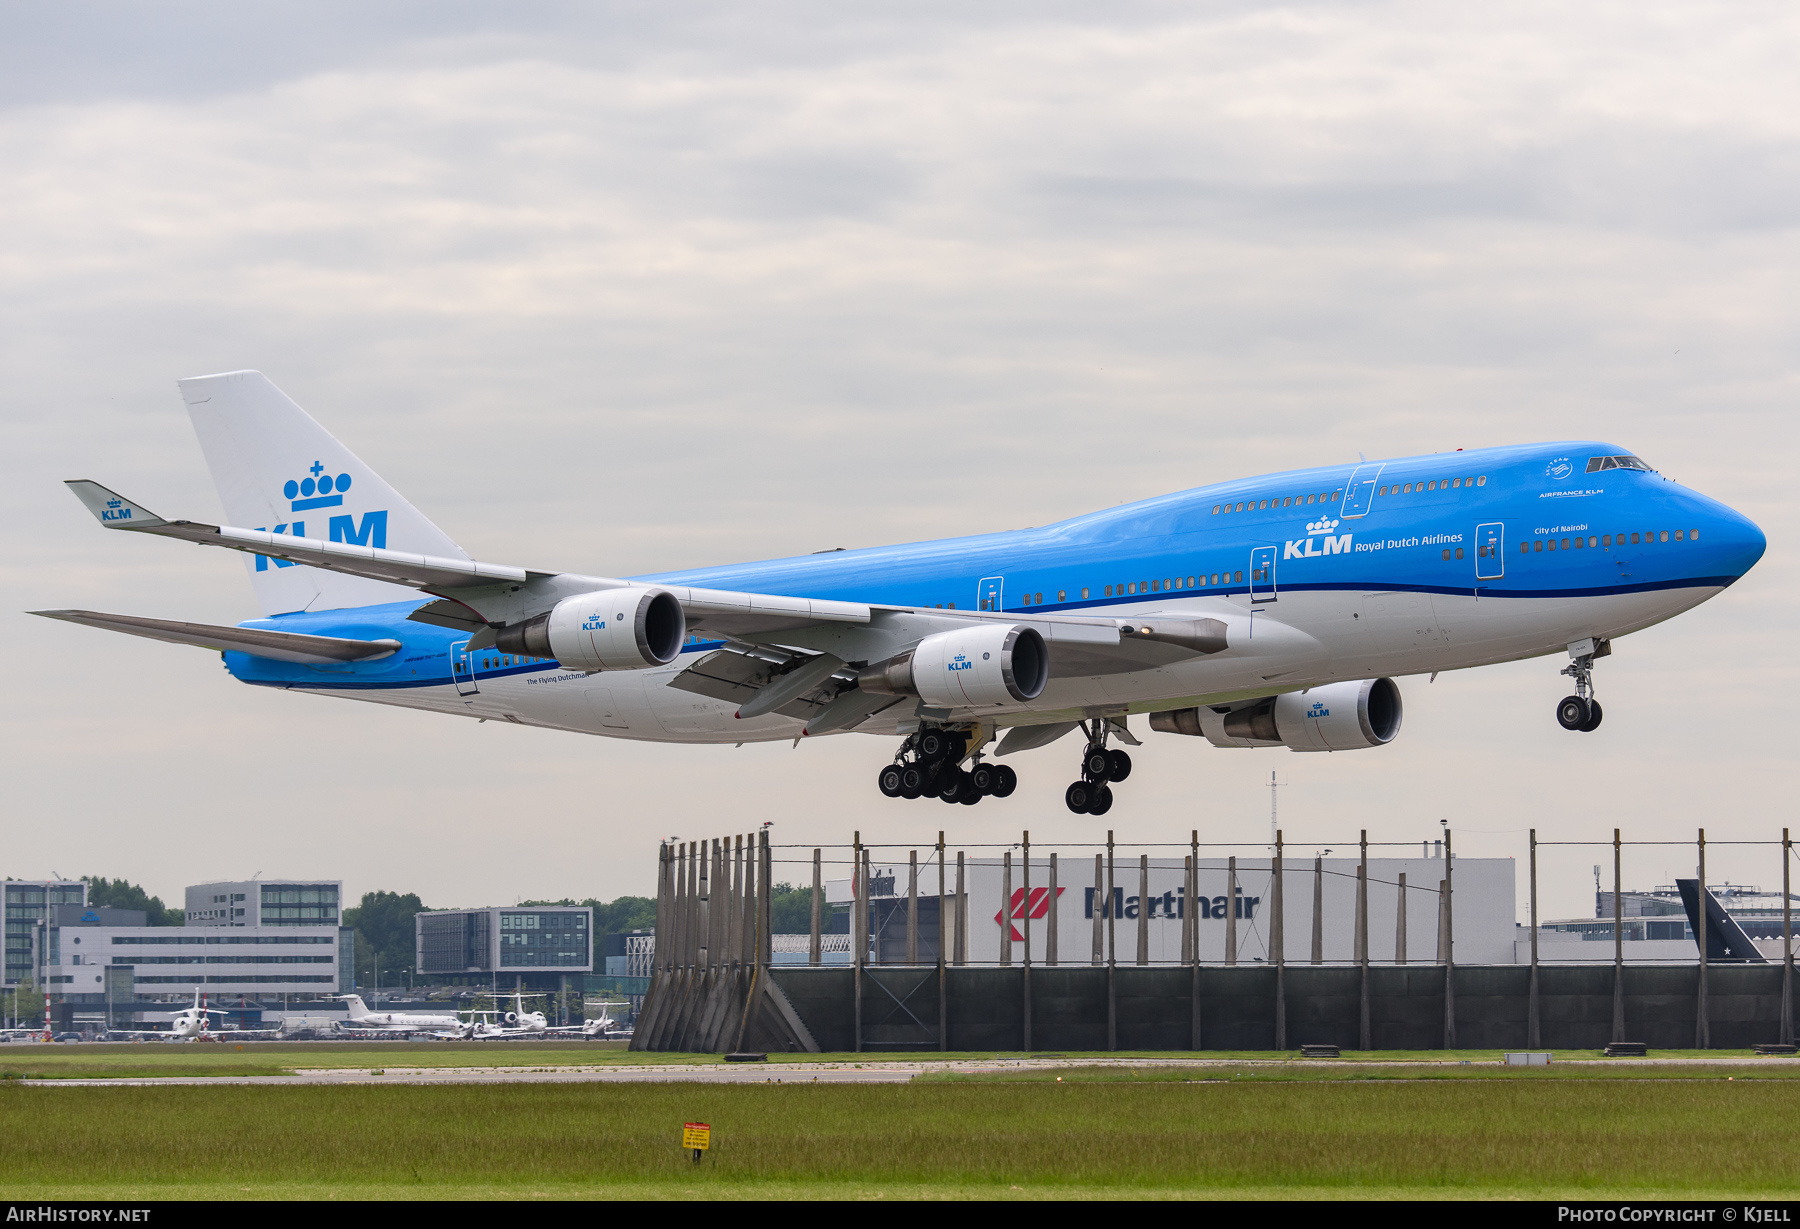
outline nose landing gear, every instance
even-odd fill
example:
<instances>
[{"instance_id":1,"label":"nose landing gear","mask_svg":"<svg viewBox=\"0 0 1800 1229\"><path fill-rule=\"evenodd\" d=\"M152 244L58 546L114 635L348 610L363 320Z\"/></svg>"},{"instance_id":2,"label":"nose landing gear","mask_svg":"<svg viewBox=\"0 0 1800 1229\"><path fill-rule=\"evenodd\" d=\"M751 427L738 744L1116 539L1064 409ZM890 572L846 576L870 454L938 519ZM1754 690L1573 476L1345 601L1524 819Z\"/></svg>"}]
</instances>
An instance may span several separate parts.
<instances>
[{"instance_id":1,"label":"nose landing gear","mask_svg":"<svg viewBox=\"0 0 1800 1229\"><path fill-rule=\"evenodd\" d=\"M1593 663L1596 658L1610 654L1610 641L1592 638L1572 643L1567 647L1572 662L1559 673L1574 679L1576 694L1565 697L1557 704L1557 720L1565 730L1591 732L1600 726L1603 716L1602 707L1593 694Z\"/></svg>"},{"instance_id":2,"label":"nose landing gear","mask_svg":"<svg viewBox=\"0 0 1800 1229\"><path fill-rule=\"evenodd\" d=\"M960 731L926 726L901 743L894 762L882 768L878 776L878 787L884 796L911 798L934 796L949 804L974 805L986 796L1007 797L1017 788L1017 774L1010 766L985 763L978 747L967 770L961 764L969 754L967 735Z\"/></svg>"},{"instance_id":3,"label":"nose landing gear","mask_svg":"<svg viewBox=\"0 0 1800 1229\"><path fill-rule=\"evenodd\" d=\"M1129 754L1121 749L1105 747L1109 727L1103 719L1085 725L1089 736L1089 743L1083 754L1081 779L1071 784L1065 792L1065 803L1071 811L1078 814L1103 815L1112 807L1113 792L1109 784L1121 782L1130 775L1132 764Z\"/></svg>"}]
</instances>

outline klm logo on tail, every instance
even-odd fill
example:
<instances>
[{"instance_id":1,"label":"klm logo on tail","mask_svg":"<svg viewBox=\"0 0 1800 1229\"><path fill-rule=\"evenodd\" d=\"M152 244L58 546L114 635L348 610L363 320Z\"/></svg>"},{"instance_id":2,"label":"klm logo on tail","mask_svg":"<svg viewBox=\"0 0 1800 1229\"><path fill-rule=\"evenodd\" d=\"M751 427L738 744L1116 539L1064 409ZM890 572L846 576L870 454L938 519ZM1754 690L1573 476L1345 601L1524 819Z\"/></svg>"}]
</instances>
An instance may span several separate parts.
<instances>
[{"instance_id":1,"label":"klm logo on tail","mask_svg":"<svg viewBox=\"0 0 1800 1229\"><path fill-rule=\"evenodd\" d=\"M349 474L339 474L335 478L323 472L324 468L320 462L315 461L309 471L313 476L296 481L288 480L284 487L284 496L290 500L292 511L304 511L319 508L341 506L343 501L342 493L348 490L352 480Z\"/></svg>"},{"instance_id":2,"label":"klm logo on tail","mask_svg":"<svg viewBox=\"0 0 1800 1229\"><path fill-rule=\"evenodd\" d=\"M1288 560L1351 553L1352 533L1333 537L1333 532L1339 524L1339 520L1326 517L1306 525L1307 538L1285 542L1283 559ZM1327 535L1321 539L1311 535Z\"/></svg>"},{"instance_id":3,"label":"klm logo on tail","mask_svg":"<svg viewBox=\"0 0 1800 1229\"><path fill-rule=\"evenodd\" d=\"M101 521L106 522L128 520L131 516L131 509L122 506L122 501L116 498L106 501L105 509L101 512Z\"/></svg>"},{"instance_id":4,"label":"klm logo on tail","mask_svg":"<svg viewBox=\"0 0 1800 1229\"><path fill-rule=\"evenodd\" d=\"M295 512L342 506L345 492L352 486L352 477L345 472L332 477L321 463L316 461L308 468L311 476L298 480L288 480L283 487L283 495ZM359 523L354 514L337 515L328 518L329 541L386 549L388 510L366 512ZM305 538L305 522L297 521L290 525L278 524L273 529L273 533ZM255 571L267 571L271 561L269 557L257 555ZM274 559L277 568L298 566L292 561ZM268 531L267 527L258 527L259 531Z\"/></svg>"}]
</instances>

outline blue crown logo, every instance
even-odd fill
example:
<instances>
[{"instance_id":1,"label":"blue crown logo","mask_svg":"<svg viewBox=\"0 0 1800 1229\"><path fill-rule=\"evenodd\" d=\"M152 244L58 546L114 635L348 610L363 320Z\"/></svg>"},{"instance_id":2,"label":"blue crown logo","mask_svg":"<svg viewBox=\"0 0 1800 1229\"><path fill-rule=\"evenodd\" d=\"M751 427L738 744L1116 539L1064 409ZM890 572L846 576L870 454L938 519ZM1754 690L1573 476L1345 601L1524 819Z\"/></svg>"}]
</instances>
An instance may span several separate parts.
<instances>
[{"instance_id":1,"label":"blue crown logo","mask_svg":"<svg viewBox=\"0 0 1800 1229\"><path fill-rule=\"evenodd\" d=\"M122 501L116 498L107 501L106 506L110 509L116 509L122 507Z\"/></svg>"},{"instance_id":2,"label":"blue crown logo","mask_svg":"<svg viewBox=\"0 0 1800 1229\"><path fill-rule=\"evenodd\" d=\"M344 472L334 477L325 472L322 463L315 461L309 471L312 476L299 480L288 480L283 489L285 497L291 501L291 509L296 512L319 508L342 506L344 493L351 485L351 476Z\"/></svg>"}]
</instances>

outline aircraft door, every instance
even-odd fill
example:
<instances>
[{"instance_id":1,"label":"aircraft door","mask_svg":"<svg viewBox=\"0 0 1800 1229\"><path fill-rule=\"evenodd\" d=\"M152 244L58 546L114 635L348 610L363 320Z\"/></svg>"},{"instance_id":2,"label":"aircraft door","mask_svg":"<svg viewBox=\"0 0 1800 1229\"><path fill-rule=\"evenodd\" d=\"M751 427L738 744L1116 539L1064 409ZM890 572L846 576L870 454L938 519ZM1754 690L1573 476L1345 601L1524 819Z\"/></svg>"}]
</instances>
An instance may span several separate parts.
<instances>
[{"instance_id":1,"label":"aircraft door","mask_svg":"<svg viewBox=\"0 0 1800 1229\"><path fill-rule=\"evenodd\" d=\"M1003 609L1003 577L997 576L982 579L978 583L978 592L977 609L984 611L997 611Z\"/></svg>"},{"instance_id":2,"label":"aircraft door","mask_svg":"<svg viewBox=\"0 0 1800 1229\"><path fill-rule=\"evenodd\" d=\"M468 652L468 640L452 644L450 653L453 679L458 695L467 696L478 694L479 690L476 681L474 669L474 660Z\"/></svg>"},{"instance_id":3,"label":"aircraft door","mask_svg":"<svg viewBox=\"0 0 1800 1229\"><path fill-rule=\"evenodd\" d=\"M1370 510L1376 489L1376 482L1383 466L1379 464L1362 464L1352 474L1346 485L1340 519L1352 519L1362 517Z\"/></svg>"},{"instance_id":4,"label":"aircraft door","mask_svg":"<svg viewBox=\"0 0 1800 1229\"><path fill-rule=\"evenodd\" d=\"M1252 549L1250 568L1250 600L1254 603L1267 603L1276 601L1275 572L1276 548L1271 545Z\"/></svg>"},{"instance_id":5,"label":"aircraft door","mask_svg":"<svg viewBox=\"0 0 1800 1229\"><path fill-rule=\"evenodd\" d=\"M1476 530L1476 566L1478 579L1498 579L1504 576L1503 548L1504 544L1504 524L1499 522L1479 524Z\"/></svg>"}]
</instances>

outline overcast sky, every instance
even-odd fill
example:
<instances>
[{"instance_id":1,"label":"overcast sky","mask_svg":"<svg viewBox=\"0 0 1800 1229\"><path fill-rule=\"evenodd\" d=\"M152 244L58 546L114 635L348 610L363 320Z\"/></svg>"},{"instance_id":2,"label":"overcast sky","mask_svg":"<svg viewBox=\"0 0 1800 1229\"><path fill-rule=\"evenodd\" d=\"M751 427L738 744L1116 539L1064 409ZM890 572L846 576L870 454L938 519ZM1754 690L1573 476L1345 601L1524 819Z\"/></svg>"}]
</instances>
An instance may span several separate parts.
<instances>
[{"instance_id":1,"label":"overcast sky","mask_svg":"<svg viewBox=\"0 0 1800 1229\"><path fill-rule=\"evenodd\" d=\"M1800 584L1784 533L1795 479L1800 161L1800 12L1788 5L1632 4L968 4L10 5L0 10L0 315L4 625L10 637L3 875L123 875L172 900L202 878L298 875L417 893L434 906L651 891L656 838L744 831L771 819L782 842L907 841L1094 840L1267 839L1270 771L1282 777L1282 825L1298 850L1435 836L1447 818L1468 854L1522 857L1528 827L1559 838L1770 839L1794 819L1790 738ZM1302 756L1151 734L1104 822L1065 811L1073 743L1019 756L1020 792L970 809L879 798L873 781L891 740L856 736L741 749L645 746L245 688L205 653L24 617L24 609L78 607L220 623L258 614L235 557L100 532L59 480L95 477L167 515L217 518L220 509L173 380L248 366L264 371L478 558L614 575L1029 525L1215 480L1354 459L1573 437L1608 439L1763 524L1770 553L1744 581L1695 612L1621 641L1597 674L1607 722L1585 737L1556 727L1560 659L1403 681L1405 733L1379 752ZM1591 913L1593 851L1561 850L1544 862L1547 913ZM1692 851L1663 845L1627 854L1628 887L1692 873ZM1713 876L1776 884L1777 854L1719 848Z\"/></svg>"}]
</instances>

